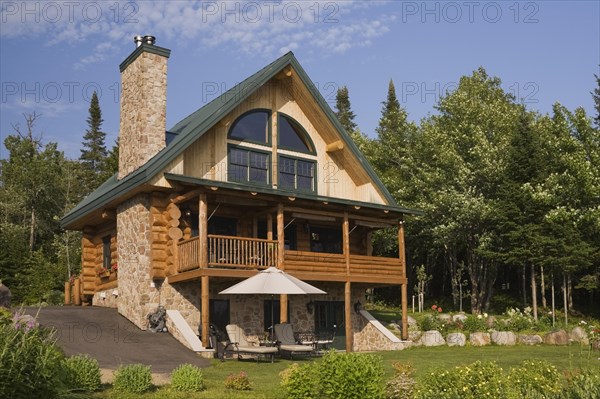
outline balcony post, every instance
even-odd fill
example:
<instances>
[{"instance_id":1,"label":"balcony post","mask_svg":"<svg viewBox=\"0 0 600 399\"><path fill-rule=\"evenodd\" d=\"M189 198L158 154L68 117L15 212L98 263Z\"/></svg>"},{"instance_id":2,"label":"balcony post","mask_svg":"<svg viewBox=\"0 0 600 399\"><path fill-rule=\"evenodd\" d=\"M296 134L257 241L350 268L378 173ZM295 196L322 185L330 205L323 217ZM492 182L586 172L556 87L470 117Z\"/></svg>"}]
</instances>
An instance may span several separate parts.
<instances>
[{"instance_id":1,"label":"balcony post","mask_svg":"<svg viewBox=\"0 0 600 399\"><path fill-rule=\"evenodd\" d=\"M210 323L209 296L209 276L201 276L201 311L202 333L202 347L207 348L209 344L209 327Z\"/></svg>"},{"instance_id":2,"label":"balcony post","mask_svg":"<svg viewBox=\"0 0 600 399\"><path fill-rule=\"evenodd\" d=\"M346 280L345 285L344 297L345 313L345 326L346 352L353 352L353 340L352 317L352 307L351 286L351 282Z\"/></svg>"},{"instance_id":3,"label":"balcony post","mask_svg":"<svg viewBox=\"0 0 600 399\"><path fill-rule=\"evenodd\" d=\"M407 341L408 337L408 320L407 309L408 305L407 301L406 260L405 251L404 228L404 223L401 219L400 223L399 221L398 232L399 258L402 270L402 277L406 280L401 286L401 296L402 318L402 339Z\"/></svg>"},{"instance_id":4,"label":"balcony post","mask_svg":"<svg viewBox=\"0 0 600 399\"><path fill-rule=\"evenodd\" d=\"M284 208L282 203L279 203L277 209L277 237L278 241L277 256L277 267L282 270L285 270L284 255L285 243L284 234ZM287 295L282 294L280 297L280 323L287 323L288 307L288 299Z\"/></svg>"},{"instance_id":5,"label":"balcony post","mask_svg":"<svg viewBox=\"0 0 600 399\"><path fill-rule=\"evenodd\" d=\"M352 317L352 307L351 284L349 280L350 274L350 242L349 221L348 212L344 212L343 224L342 228L343 232L343 251L345 259L346 271L347 279L345 283L344 299L345 309L345 324L346 346L346 352L353 352L353 340Z\"/></svg>"},{"instance_id":6,"label":"balcony post","mask_svg":"<svg viewBox=\"0 0 600 399\"><path fill-rule=\"evenodd\" d=\"M199 196L199 249L199 262L200 268L207 268L208 264L208 237L207 216L208 212L207 205L207 198L206 193L201 193Z\"/></svg>"}]
</instances>

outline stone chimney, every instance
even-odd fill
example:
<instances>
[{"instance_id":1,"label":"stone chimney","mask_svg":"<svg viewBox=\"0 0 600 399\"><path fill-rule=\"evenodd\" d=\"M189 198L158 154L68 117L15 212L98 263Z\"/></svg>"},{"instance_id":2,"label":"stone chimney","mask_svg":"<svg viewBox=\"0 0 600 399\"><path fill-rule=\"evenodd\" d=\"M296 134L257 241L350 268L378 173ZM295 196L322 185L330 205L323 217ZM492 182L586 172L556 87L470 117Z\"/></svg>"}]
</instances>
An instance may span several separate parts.
<instances>
[{"instance_id":1,"label":"stone chimney","mask_svg":"<svg viewBox=\"0 0 600 399\"><path fill-rule=\"evenodd\" d=\"M167 61L170 55L170 50L153 45L156 39L152 36L135 36L136 49L120 64L121 80L120 119L119 142L119 166L118 179L122 179L145 164L150 159L165 147L166 114L167 72Z\"/></svg>"}]
</instances>

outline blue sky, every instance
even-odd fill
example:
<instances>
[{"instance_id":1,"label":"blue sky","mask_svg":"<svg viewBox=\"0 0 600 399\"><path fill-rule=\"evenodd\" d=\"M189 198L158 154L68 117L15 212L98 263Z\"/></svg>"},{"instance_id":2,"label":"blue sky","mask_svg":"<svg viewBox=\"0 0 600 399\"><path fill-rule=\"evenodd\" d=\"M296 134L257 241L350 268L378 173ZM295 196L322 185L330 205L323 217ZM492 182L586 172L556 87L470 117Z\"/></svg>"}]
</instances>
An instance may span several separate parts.
<instances>
[{"instance_id":1,"label":"blue sky","mask_svg":"<svg viewBox=\"0 0 600 399\"><path fill-rule=\"evenodd\" d=\"M133 35L151 34L157 37L157 45L172 49L168 73L167 128L171 126L224 91L291 49L333 108L337 88L347 85L359 128L373 138L390 78L394 80L400 102L414 121L433 113L437 97L479 66L502 79L504 88L517 96L531 108L546 114L557 100L571 110L582 105L591 116L594 112L590 93L595 87L594 73L600 75L600 1L212 1L1 1L0 17L0 133L2 141L13 132L12 124L23 123L22 114L35 111L42 115L36 127L45 142L56 141L68 157L77 158L86 126L90 96L94 89L99 92L107 143L110 147L118 135L119 114L118 99L119 75L118 64L134 50ZM2 144L0 158L8 156Z\"/></svg>"}]
</instances>

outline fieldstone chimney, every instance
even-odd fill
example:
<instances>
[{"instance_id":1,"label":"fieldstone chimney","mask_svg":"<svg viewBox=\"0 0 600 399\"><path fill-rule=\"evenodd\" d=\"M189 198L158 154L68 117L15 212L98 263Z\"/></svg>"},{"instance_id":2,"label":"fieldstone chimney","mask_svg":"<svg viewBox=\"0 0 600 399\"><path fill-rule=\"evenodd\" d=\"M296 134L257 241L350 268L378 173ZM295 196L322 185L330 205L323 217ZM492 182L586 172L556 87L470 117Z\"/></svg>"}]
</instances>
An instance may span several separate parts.
<instances>
[{"instance_id":1,"label":"fieldstone chimney","mask_svg":"<svg viewBox=\"0 0 600 399\"><path fill-rule=\"evenodd\" d=\"M143 165L165 147L166 114L167 72L167 62L171 50L153 45L156 39L152 36L135 36L136 49L120 64L121 80L120 119L119 142L119 166L118 179L123 178Z\"/></svg>"}]
</instances>

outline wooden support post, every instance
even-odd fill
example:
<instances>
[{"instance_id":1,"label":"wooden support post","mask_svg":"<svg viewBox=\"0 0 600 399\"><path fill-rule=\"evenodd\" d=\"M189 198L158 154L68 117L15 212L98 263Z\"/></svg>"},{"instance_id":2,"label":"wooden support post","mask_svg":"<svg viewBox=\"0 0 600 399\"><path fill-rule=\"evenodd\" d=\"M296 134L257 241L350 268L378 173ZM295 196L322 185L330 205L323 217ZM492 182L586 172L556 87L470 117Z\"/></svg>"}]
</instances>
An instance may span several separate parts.
<instances>
[{"instance_id":1,"label":"wooden support post","mask_svg":"<svg viewBox=\"0 0 600 399\"><path fill-rule=\"evenodd\" d=\"M351 282L346 280L345 287L345 302L344 300L345 308L345 324L346 346L346 352L353 352L353 340L352 317L352 312L353 304L352 306L351 286Z\"/></svg>"},{"instance_id":2,"label":"wooden support post","mask_svg":"<svg viewBox=\"0 0 600 399\"><path fill-rule=\"evenodd\" d=\"M350 251L349 222L348 213L344 211L343 228L343 251L345 258L346 269L346 273L349 277L350 273Z\"/></svg>"},{"instance_id":3,"label":"wooden support post","mask_svg":"<svg viewBox=\"0 0 600 399\"><path fill-rule=\"evenodd\" d=\"M273 220L272 215L273 214L269 213L267 215L267 239L269 240L273 240L273 225L272 227Z\"/></svg>"},{"instance_id":4,"label":"wooden support post","mask_svg":"<svg viewBox=\"0 0 600 399\"><path fill-rule=\"evenodd\" d=\"M207 348L209 344L209 325L210 321L209 298L209 276L201 276L201 311L202 333L202 344L204 348Z\"/></svg>"},{"instance_id":5,"label":"wooden support post","mask_svg":"<svg viewBox=\"0 0 600 399\"><path fill-rule=\"evenodd\" d=\"M65 305L70 305L71 303L71 285L70 281L66 281L68 282L65 282L64 302Z\"/></svg>"},{"instance_id":6,"label":"wooden support post","mask_svg":"<svg viewBox=\"0 0 600 399\"><path fill-rule=\"evenodd\" d=\"M201 193L199 197L199 258L200 268L208 268L208 241L207 213L208 215L207 197L205 193Z\"/></svg>"},{"instance_id":7,"label":"wooden support post","mask_svg":"<svg viewBox=\"0 0 600 399\"><path fill-rule=\"evenodd\" d=\"M402 319L402 331L401 335L403 340L408 340L408 318L407 309L408 305L407 294L407 281L401 285L401 297ZM406 280L406 260L405 251L404 228L404 221L399 221L398 232L399 258L402 270L402 275Z\"/></svg>"},{"instance_id":8,"label":"wooden support post","mask_svg":"<svg viewBox=\"0 0 600 399\"><path fill-rule=\"evenodd\" d=\"M76 278L74 282L73 294L74 300L74 305L80 306L81 304L81 283L80 278Z\"/></svg>"},{"instance_id":9,"label":"wooden support post","mask_svg":"<svg viewBox=\"0 0 600 399\"><path fill-rule=\"evenodd\" d=\"M283 204L279 203L277 210L277 232L278 246L277 251L277 267L281 269L281 270L285 270L284 253L285 248L284 229L285 228L284 221L284 209ZM288 295L280 295L280 323L287 323L288 307Z\"/></svg>"}]
</instances>

